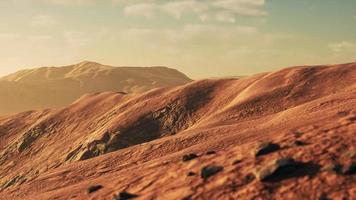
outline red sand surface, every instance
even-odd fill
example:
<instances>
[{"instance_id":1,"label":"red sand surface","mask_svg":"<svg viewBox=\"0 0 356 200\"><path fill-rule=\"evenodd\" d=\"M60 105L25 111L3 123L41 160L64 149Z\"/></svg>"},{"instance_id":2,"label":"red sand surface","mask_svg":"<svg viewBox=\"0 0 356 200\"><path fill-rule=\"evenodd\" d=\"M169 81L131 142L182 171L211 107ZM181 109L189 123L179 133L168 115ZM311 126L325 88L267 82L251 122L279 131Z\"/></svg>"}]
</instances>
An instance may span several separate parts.
<instances>
[{"instance_id":1,"label":"red sand surface","mask_svg":"<svg viewBox=\"0 0 356 200\"><path fill-rule=\"evenodd\" d=\"M182 86L155 89L139 94L130 94L107 92L88 95L84 96L71 105L63 109L25 112L11 116L0 118L0 199L114 199L123 192L137 195L137 199L321 199L356 199L356 178L354 173L347 173L343 170L355 163L356 135L356 63L342 65L287 68L276 72L261 74L240 79L220 79L196 81ZM260 168L267 167L273 159L290 157L300 164L289 172L281 172L270 180L258 180L254 171ZM253 153L258 144L267 141L280 145L280 149L256 157ZM203 180L201 169L211 164L221 170ZM195 153L197 158L186 161L182 160L183 155ZM101 189L88 194L88 187L102 185Z\"/></svg>"}]
</instances>

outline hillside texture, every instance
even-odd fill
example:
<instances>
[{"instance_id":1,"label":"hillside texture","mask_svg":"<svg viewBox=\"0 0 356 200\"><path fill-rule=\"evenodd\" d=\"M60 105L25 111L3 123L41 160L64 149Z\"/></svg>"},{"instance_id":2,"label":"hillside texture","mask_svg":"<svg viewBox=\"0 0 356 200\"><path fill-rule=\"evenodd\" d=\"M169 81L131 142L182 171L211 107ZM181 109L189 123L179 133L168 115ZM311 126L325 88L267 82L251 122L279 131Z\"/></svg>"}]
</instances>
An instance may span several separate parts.
<instances>
[{"instance_id":1,"label":"hillside texture","mask_svg":"<svg viewBox=\"0 0 356 200\"><path fill-rule=\"evenodd\" d=\"M356 155L356 62L342 65L293 67L270 73L266 73L239 79L219 79L195 81L181 86L160 88L137 94L129 94L118 92L107 92L85 95L66 108L25 112L0 118L0 199L127 199L132 196L138 199L332 199L356 199L355 161ZM5 78L12 81L27 80L25 75ZM75 77L76 71L72 71L71 77Z\"/></svg>"}]
</instances>

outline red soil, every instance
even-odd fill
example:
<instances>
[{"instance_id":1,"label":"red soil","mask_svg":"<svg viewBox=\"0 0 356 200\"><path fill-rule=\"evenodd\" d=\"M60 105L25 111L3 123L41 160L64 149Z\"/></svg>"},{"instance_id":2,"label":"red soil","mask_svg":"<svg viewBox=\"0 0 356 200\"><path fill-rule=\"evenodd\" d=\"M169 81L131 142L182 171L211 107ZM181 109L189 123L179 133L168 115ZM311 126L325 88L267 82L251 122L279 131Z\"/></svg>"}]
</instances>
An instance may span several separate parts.
<instances>
[{"instance_id":1,"label":"red soil","mask_svg":"<svg viewBox=\"0 0 356 200\"><path fill-rule=\"evenodd\" d=\"M0 118L0 199L112 199L115 194L124 191L138 195L138 199L315 199L326 197L334 199L356 199L356 178L354 174L341 174L324 168L333 163L339 164L344 167L350 162L354 162L355 156L350 154L356 150L356 63L342 65L307 67L294 67L271 73L260 74L242 79L229 79L196 81L183 86L155 89L142 94L128 94L109 92L87 95L64 109L27 112ZM259 166L266 166L271 160L288 156L303 164L298 173L284 174L273 181L264 182L256 179L252 174ZM263 141L271 141L280 145L282 149L262 156L256 157L250 154L258 143ZM224 167L222 171L205 180L200 177L200 169L211 164ZM195 153L200 157L187 162L182 162L182 155ZM87 194L87 188L101 184L103 188L93 193ZM215 151L215 154L205 155L209 151ZM303 144L295 145L296 140Z\"/></svg>"}]
</instances>

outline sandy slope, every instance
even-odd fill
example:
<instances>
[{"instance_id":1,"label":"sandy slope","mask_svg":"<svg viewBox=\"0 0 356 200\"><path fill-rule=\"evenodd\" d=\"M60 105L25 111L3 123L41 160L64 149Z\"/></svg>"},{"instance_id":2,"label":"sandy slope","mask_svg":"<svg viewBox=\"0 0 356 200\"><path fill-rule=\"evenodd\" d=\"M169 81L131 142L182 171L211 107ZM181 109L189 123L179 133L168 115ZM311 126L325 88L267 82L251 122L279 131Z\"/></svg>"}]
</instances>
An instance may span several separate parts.
<instances>
[{"instance_id":1,"label":"sandy slope","mask_svg":"<svg viewBox=\"0 0 356 200\"><path fill-rule=\"evenodd\" d=\"M142 94L130 94L107 92L84 96L65 109L26 112L12 116L0 118L0 179L0 199L112 199L114 194L125 191L138 195L138 199L316 199L324 197L339 199L356 199L355 175L337 173L332 170L324 170L327 166L333 163L343 166L355 161L355 155L351 155L356 147L356 63L342 65L307 67L294 67L271 73L260 74L242 79L220 79L196 81L183 86L155 89ZM271 181L264 182L256 179L252 173L258 168L267 166L272 159L289 156L301 163L296 171L281 175ZM272 141L282 146L279 150L256 158L251 154L258 143L264 141ZM202 168L211 164L223 167L222 171L205 180L200 177ZM196 153L199 157L188 162L182 162L182 156L190 153ZM104 186L99 190L87 195L88 187L97 185Z\"/></svg>"},{"instance_id":2,"label":"sandy slope","mask_svg":"<svg viewBox=\"0 0 356 200\"><path fill-rule=\"evenodd\" d=\"M147 91L153 88L180 85L187 83L191 81L188 77L176 70L164 67L112 67L93 62L82 62L78 64L61 67L45 67L28 70L23 70L13 74L0 78L0 110L0 115L19 112L28 110L50 108L57 108L67 106L82 95L89 93L108 91L117 91L131 93Z\"/></svg>"}]
</instances>

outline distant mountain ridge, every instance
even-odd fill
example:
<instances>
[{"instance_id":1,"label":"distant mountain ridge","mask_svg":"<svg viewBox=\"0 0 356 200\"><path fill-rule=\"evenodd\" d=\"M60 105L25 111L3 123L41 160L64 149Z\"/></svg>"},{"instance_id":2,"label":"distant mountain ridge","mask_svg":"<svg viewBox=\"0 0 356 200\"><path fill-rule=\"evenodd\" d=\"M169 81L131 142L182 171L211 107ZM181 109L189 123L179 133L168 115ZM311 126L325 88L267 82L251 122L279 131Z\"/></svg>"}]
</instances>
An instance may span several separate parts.
<instances>
[{"instance_id":1,"label":"distant mountain ridge","mask_svg":"<svg viewBox=\"0 0 356 200\"><path fill-rule=\"evenodd\" d=\"M107 91L115 91L129 93L134 93L146 91L158 87L175 86L187 83L192 80L177 70L166 67L115 67L88 61L85 61L78 64L60 67L44 67L33 69L22 70L12 74L0 78L0 94L2 97L0 100L0 115L14 113L33 109L56 108L66 106L84 94Z\"/></svg>"}]
</instances>

